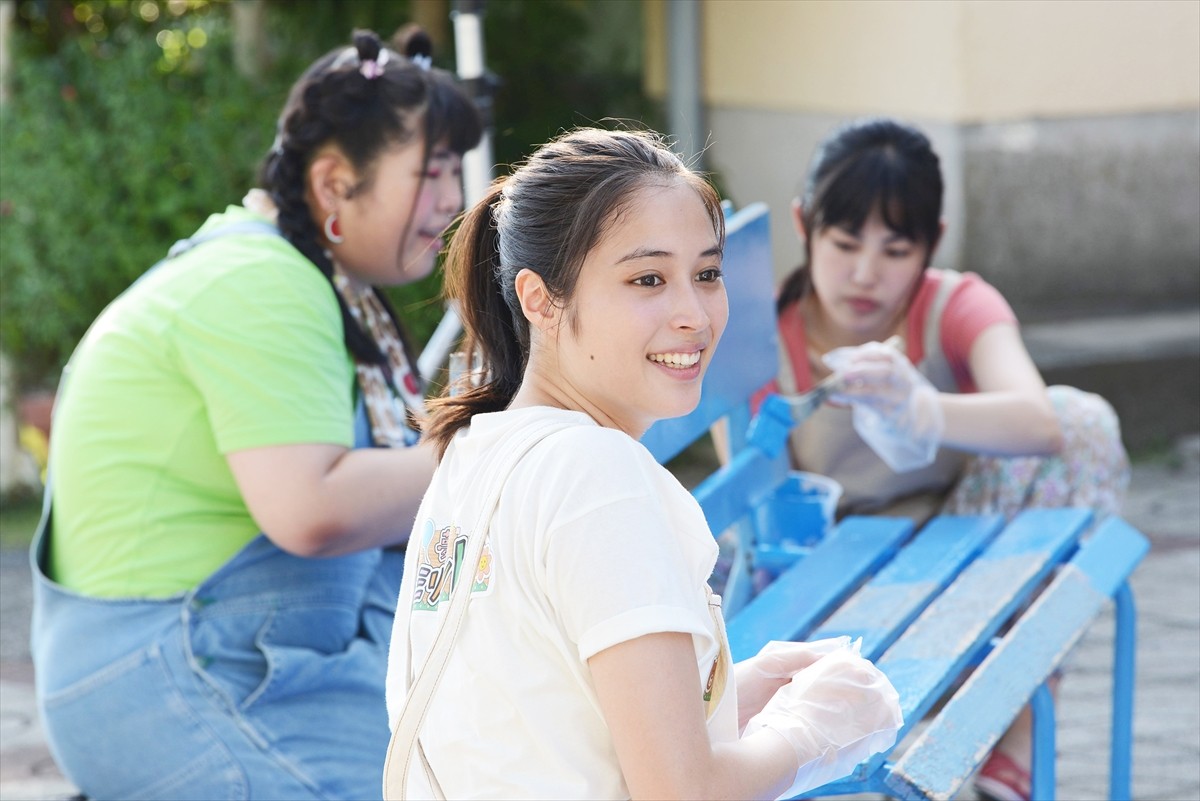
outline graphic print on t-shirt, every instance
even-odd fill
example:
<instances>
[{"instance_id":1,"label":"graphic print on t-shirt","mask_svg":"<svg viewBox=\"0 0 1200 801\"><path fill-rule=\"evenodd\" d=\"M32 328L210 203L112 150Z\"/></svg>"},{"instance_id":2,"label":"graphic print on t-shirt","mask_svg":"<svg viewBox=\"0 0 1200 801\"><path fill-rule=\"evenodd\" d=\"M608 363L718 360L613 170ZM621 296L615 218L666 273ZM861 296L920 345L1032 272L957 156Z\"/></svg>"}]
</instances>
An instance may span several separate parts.
<instances>
[{"instance_id":1,"label":"graphic print on t-shirt","mask_svg":"<svg viewBox=\"0 0 1200 801\"><path fill-rule=\"evenodd\" d=\"M439 526L430 518L422 527L412 604L412 611L434 611L440 603L449 600L451 589L455 584L466 550L468 535L455 525ZM485 543L470 588L473 593L486 593L491 586L492 572L492 555L490 543Z\"/></svg>"}]
</instances>

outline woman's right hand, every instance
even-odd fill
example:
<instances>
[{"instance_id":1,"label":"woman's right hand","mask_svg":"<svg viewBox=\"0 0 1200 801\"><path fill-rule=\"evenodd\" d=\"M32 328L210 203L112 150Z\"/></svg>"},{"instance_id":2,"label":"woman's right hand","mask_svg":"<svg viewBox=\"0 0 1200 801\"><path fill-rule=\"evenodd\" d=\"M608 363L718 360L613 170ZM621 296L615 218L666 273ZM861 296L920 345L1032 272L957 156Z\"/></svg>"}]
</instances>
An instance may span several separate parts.
<instances>
[{"instance_id":1,"label":"woman's right hand","mask_svg":"<svg viewBox=\"0 0 1200 801\"><path fill-rule=\"evenodd\" d=\"M750 719L743 735L748 736L764 728L779 734L792 747L797 759L797 770L792 786L782 797L788 797L849 775L859 762L892 746L903 723L898 694L885 675L868 660L847 647L822 657L809 667L800 671L768 701L762 712Z\"/></svg>"},{"instance_id":2,"label":"woman's right hand","mask_svg":"<svg viewBox=\"0 0 1200 801\"><path fill-rule=\"evenodd\" d=\"M935 459L945 426L939 392L903 353L886 343L870 342L860 346L839 348L826 354L823 359L839 377L838 387L829 397L829 401L853 407L854 429L893 470L901 472L925 466Z\"/></svg>"}]
</instances>

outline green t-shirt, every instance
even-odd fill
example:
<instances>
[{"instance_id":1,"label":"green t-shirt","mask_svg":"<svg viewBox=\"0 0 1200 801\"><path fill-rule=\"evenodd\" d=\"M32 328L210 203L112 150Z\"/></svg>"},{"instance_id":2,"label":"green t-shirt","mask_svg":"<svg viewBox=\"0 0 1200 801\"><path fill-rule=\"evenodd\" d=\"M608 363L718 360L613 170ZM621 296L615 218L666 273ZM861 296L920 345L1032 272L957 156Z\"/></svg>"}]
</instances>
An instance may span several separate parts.
<instances>
[{"instance_id":1,"label":"green t-shirt","mask_svg":"<svg viewBox=\"0 0 1200 801\"><path fill-rule=\"evenodd\" d=\"M83 594L107 597L163 597L193 588L258 534L224 456L240 449L299 443L353 444L353 365L344 346L339 308L330 282L284 238L267 234L232 234L203 244L151 270L104 310L76 351L56 408L51 446L54 498L51 570L56 581ZM200 232L256 217L242 208L232 207L206 221Z\"/></svg>"}]
</instances>

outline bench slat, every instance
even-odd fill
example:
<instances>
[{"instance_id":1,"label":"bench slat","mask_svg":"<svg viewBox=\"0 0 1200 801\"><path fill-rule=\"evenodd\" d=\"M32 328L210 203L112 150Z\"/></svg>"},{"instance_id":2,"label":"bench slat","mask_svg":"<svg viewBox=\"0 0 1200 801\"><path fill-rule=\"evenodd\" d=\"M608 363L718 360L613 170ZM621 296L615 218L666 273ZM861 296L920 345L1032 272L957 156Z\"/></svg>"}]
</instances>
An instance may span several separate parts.
<instances>
[{"instance_id":1,"label":"bench slat","mask_svg":"<svg viewBox=\"0 0 1200 801\"><path fill-rule=\"evenodd\" d=\"M863 576L879 568L912 533L913 524L909 519L850 517L845 519L805 556L783 573L759 595L729 621L728 634L733 660L738 661L754 655L770 640L797 640L804 637L838 603L858 585Z\"/></svg>"},{"instance_id":2,"label":"bench slat","mask_svg":"<svg viewBox=\"0 0 1200 801\"><path fill-rule=\"evenodd\" d=\"M943 516L934 519L887 565L835 612L820 628L809 635L811 640L842 635L862 638L862 655L874 661L895 641L921 612L1002 529L1004 521L1002 516L957 517Z\"/></svg>"},{"instance_id":3,"label":"bench slat","mask_svg":"<svg viewBox=\"0 0 1200 801\"><path fill-rule=\"evenodd\" d=\"M953 798L1036 690L1061 663L1091 621L1139 563L1149 548L1148 540L1121 520L1106 520L1026 612L894 766L885 782L901 797Z\"/></svg>"},{"instance_id":4,"label":"bench slat","mask_svg":"<svg viewBox=\"0 0 1200 801\"><path fill-rule=\"evenodd\" d=\"M1028 510L1019 515L975 561L926 610L877 663L901 692L901 701L907 729L923 715L968 663L972 655L989 640L1032 590L1075 543L1091 517L1085 509L1056 509L1048 510Z\"/></svg>"},{"instance_id":5,"label":"bench slat","mask_svg":"<svg viewBox=\"0 0 1200 801\"><path fill-rule=\"evenodd\" d=\"M1085 509L1038 509L1025 511L1016 517L968 568L940 595L876 663L899 692L904 724L897 736L897 743L916 725L1027 597L1075 545L1092 516ZM886 759L886 755L878 755L860 764L846 785L860 782L875 773ZM826 794L841 781L824 789ZM839 787L837 792L850 792Z\"/></svg>"}]
</instances>

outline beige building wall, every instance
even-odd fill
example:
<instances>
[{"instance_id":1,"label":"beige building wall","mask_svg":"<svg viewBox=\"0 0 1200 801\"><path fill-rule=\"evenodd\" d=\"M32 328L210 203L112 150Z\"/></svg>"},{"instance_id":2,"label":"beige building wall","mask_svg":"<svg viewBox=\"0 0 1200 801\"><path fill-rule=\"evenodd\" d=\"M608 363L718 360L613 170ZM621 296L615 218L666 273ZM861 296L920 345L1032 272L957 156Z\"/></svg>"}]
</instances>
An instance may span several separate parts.
<instances>
[{"instance_id":1,"label":"beige building wall","mask_svg":"<svg viewBox=\"0 0 1200 801\"><path fill-rule=\"evenodd\" d=\"M696 0L701 8L704 112L711 142L704 159L736 204L762 200L772 208L772 237L777 271L786 271L802 257L787 211L816 143L838 124L853 117L883 113L913 122L930 134L946 175L947 234L934 264L978 270L1002 289L1024 316L1041 316L1064 306L1151 306L1200 297L1200 0ZM666 2L651 0L644 5L646 86L653 97L666 95Z\"/></svg>"},{"instance_id":2,"label":"beige building wall","mask_svg":"<svg viewBox=\"0 0 1200 801\"><path fill-rule=\"evenodd\" d=\"M1194 0L698 0L702 6L704 100L716 106L853 115L865 110L962 123L1017 119L1033 116L1066 116L1194 108L1200 103L1200 3ZM654 97L666 92L666 2L655 0L646 4L647 88Z\"/></svg>"}]
</instances>

